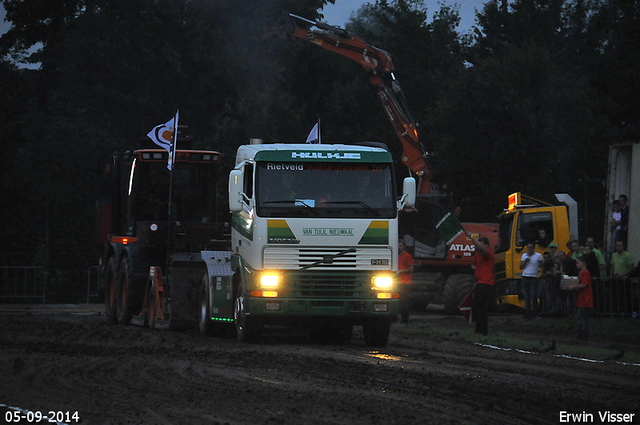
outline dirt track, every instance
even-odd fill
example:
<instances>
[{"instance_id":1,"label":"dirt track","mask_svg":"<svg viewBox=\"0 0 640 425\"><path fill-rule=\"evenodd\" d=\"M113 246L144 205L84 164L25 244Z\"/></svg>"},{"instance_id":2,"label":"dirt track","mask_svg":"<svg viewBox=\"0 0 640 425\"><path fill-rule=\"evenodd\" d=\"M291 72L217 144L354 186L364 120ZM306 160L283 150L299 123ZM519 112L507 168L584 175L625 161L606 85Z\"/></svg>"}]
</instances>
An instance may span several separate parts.
<instances>
[{"instance_id":1,"label":"dirt track","mask_svg":"<svg viewBox=\"0 0 640 425\"><path fill-rule=\"evenodd\" d=\"M0 404L32 411L77 411L83 424L409 424L508 424L575 423L579 421L561 422L560 412L593 414L594 423L599 423L598 412L635 414L633 422L640 423L640 367L611 362L592 363L545 354L531 354L499 350L412 333L400 325L393 326L389 347L375 351L367 348L357 327L350 343L310 343L303 332L268 332L258 344L245 345L226 338L204 337L195 332L153 331L132 326L105 325L101 315L60 315L4 314L0 316ZM459 317L423 316L413 320L421 326L436 326L444 320L466 325ZM0 407L2 424L7 408Z\"/></svg>"}]
</instances>

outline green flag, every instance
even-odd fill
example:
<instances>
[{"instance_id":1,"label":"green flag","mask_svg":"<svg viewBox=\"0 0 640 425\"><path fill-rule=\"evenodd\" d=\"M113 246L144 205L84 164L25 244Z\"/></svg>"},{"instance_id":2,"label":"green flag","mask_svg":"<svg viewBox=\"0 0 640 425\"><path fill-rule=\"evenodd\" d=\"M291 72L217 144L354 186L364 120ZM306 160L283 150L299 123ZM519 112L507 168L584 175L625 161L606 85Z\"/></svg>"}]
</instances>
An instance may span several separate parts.
<instances>
[{"instance_id":1,"label":"green flag","mask_svg":"<svg viewBox=\"0 0 640 425\"><path fill-rule=\"evenodd\" d=\"M444 215L442 219L437 223L436 228L438 232L442 238L446 243L448 245L457 237L465 231L462 226L454 214L450 212Z\"/></svg>"}]
</instances>

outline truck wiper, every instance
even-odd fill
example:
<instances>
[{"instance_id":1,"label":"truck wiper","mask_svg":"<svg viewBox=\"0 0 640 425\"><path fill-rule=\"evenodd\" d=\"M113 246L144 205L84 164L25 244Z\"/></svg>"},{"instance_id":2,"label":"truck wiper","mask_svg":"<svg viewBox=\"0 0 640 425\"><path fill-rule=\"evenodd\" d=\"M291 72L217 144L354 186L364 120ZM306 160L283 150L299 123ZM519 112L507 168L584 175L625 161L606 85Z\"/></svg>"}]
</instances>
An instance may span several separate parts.
<instances>
[{"instance_id":1,"label":"truck wiper","mask_svg":"<svg viewBox=\"0 0 640 425\"><path fill-rule=\"evenodd\" d=\"M290 204L292 203L299 204L310 210L315 214L317 215L318 213L314 208L314 207L308 204L303 200L299 199L294 199L296 200L283 200L265 201L260 203L263 204Z\"/></svg>"},{"instance_id":2,"label":"truck wiper","mask_svg":"<svg viewBox=\"0 0 640 425\"><path fill-rule=\"evenodd\" d=\"M352 248L339 252L333 255L327 255L323 257L323 259L313 263L300 268L300 270L306 270L313 267L324 264L331 264L334 259L344 256L350 253L356 252L356 248Z\"/></svg>"},{"instance_id":3,"label":"truck wiper","mask_svg":"<svg viewBox=\"0 0 640 425\"><path fill-rule=\"evenodd\" d=\"M379 212L367 204L363 201L327 201L326 204L356 204L361 206L365 209L372 212L376 215L380 216Z\"/></svg>"}]
</instances>

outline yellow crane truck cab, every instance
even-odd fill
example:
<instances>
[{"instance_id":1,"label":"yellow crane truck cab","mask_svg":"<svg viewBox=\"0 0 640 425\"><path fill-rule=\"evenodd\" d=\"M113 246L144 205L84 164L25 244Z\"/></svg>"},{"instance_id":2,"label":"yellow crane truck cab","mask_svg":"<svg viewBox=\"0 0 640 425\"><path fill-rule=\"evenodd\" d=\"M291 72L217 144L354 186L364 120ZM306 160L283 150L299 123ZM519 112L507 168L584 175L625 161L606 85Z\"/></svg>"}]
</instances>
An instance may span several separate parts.
<instances>
[{"instance_id":1,"label":"yellow crane truck cab","mask_svg":"<svg viewBox=\"0 0 640 425\"><path fill-rule=\"evenodd\" d=\"M524 195L518 192L510 195L508 208L498 216L499 224L499 240L496 248L495 267L496 302L499 309L509 306L524 308L523 296L520 290L520 283L522 275L519 265L529 241L536 241L535 251L542 254L549 249L549 244L556 243L559 250L566 250L566 243L578 237L577 204L569 194L555 194L560 205L552 205Z\"/></svg>"}]
</instances>

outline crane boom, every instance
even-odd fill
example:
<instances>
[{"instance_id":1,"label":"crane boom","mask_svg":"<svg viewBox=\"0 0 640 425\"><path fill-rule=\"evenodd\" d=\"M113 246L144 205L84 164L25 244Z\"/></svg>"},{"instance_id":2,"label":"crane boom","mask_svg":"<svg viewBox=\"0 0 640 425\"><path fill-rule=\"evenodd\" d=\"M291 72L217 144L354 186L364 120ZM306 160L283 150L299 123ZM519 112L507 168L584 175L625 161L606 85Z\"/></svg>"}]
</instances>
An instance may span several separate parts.
<instances>
[{"instance_id":1,"label":"crane boom","mask_svg":"<svg viewBox=\"0 0 640 425\"><path fill-rule=\"evenodd\" d=\"M394 75L395 70L392 59L389 53L366 43L363 39L340 28L287 13L284 18L285 27L289 34L295 37L315 44L321 47L354 60L364 68L371 83L396 133L402 144L403 150L401 160L418 178L418 193L427 194L431 192L431 172L427 159L431 154L430 149L426 148L419 136L417 125L406 105L406 101L399 84ZM295 20L300 20L319 29L315 30L302 28L297 25ZM383 81L383 76L392 78L391 88Z\"/></svg>"}]
</instances>

